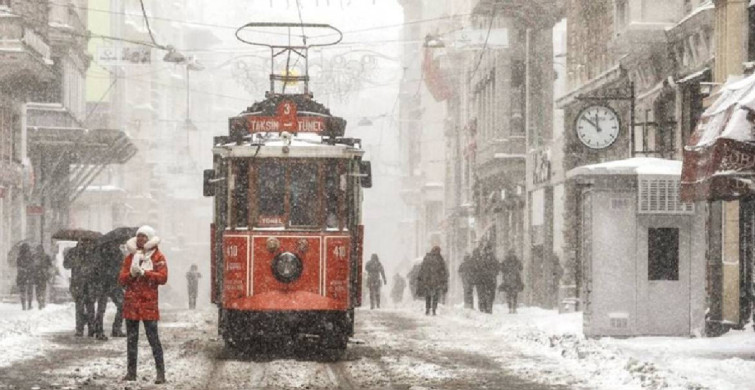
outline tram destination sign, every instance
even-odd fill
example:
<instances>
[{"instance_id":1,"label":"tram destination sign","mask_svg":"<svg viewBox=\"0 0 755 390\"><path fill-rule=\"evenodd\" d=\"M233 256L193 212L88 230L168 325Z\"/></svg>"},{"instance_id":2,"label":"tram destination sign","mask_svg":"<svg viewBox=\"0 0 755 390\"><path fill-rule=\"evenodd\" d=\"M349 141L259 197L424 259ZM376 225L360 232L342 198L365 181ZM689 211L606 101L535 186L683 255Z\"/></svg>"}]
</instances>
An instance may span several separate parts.
<instances>
[{"instance_id":1,"label":"tram destination sign","mask_svg":"<svg viewBox=\"0 0 755 390\"><path fill-rule=\"evenodd\" d=\"M231 125L232 129L238 129L243 128L250 133L281 132L285 131L295 133L307 133L324 134L329 133L328 124L329 122L327 117L313 116L302 116L298 115L296 103L290 100L282 100L276 108L276 116L270 116L251 115L235 117L231 119Z\"/></svg>"},{"instance_id":2,"label":"tram destination sign","mask_svg":"<svg viewBox=\"0 0 755 390\"><path fill-rule=\"evenodd\" d=\"M277 117L248 116L245 119L247 129L250 133L269 132L279 132L286 131L300 133L298 132L315 133L320 134L326 132L326 123L325 118L319 117L299 117L292 121L284 121Z\"/></svg>"}]
</instances>

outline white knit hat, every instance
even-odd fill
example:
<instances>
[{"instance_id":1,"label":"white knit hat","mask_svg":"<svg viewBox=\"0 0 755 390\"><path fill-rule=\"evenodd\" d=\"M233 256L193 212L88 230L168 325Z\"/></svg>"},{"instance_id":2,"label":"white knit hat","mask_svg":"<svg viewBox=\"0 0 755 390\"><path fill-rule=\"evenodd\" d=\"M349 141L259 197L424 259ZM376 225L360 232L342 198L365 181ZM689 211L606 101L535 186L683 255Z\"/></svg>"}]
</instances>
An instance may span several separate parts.
<instances>
[{"instance_id":1,"label":"white knit hat","mask_svg":"<svg viewBox=\"0 0 755 390\"><path fill-rule=\"evenodd\" d=\"M143 225L138 229L136 233L137 235L142 234L146 236L148 240L151 240L156 234L155 229L150 226L146 225Z\"/></svg>"}]
</instances>

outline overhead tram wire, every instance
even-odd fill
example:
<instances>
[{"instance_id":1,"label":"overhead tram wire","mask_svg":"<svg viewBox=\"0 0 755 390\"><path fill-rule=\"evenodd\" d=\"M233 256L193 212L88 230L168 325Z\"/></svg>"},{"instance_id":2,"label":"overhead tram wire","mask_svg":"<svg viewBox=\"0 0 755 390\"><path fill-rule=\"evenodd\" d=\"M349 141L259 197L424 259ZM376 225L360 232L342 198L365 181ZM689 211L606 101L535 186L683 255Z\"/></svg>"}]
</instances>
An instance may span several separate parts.
<instances>
[{"instance_id":1,"label":"overhead tram wire","mask_svg":"<svg viewBox=\"0 0 755 390\"><path fill-rule=\"evenodd\" d=\"M360 29L343 31L344 34L357 33L387 29L423 23L428 23L458 17L464 17L473 15L471 13L450 16L422 19L398 24L384 25ZM237 30L239 26L232 26L206 23L154 16L150 16L149 19L183 24L232 30ZM50 1L50 4L59 7L70 7L81 10L127 16L141 16L143 15L133 13L114 11L60 3ZM214 52L217 50L197 49L180 49L184 52L199 52L203 51ZM310 37L311 38L317 38L334 35L331 33ZM265 32L266 34L281 35L288 35L285 33ZM224 50L236 52L239 48L228 48ZM364 41L364 44L372 44L374 41ZM121 38L110 37L114 40L125 40ZM347 44L359 44L359 42L348 42ZM146 44L142 42L135 42L138 44ZM412 41L407 41L403 43L414 42ZM339 47L344 45L339 43ZM384 41L376 41L379 43ZM396 41L400 43L404 41Z\"/></svg>"},{"instance_id":2,"label":"overhead tram wire","mask_svg":"<svg viewBox=\"0 0 755 390\"><path fill-rule=\"evenodd\" d=\"M152 41L157 47L165 49L169 49L166 46L158 44L155 39L150 25L148 16L147 16L143 0L139 0L142 12L142 15L146 25L147 30Z\"/></svg>"}]
</instances>

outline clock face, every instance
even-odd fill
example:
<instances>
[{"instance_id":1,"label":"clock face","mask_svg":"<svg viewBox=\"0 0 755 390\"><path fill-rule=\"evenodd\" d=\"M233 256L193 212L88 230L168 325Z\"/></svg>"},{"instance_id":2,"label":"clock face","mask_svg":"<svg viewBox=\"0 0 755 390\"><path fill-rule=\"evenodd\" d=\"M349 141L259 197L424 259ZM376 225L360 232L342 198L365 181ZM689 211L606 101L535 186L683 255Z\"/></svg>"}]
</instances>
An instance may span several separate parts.
<instances>
[{"instance_id":1,"label":"clock face","mask_svg":"<svg viewBox=\"0 0 755 390\"><path fill-rule=\"evenodd\" d=\"M579 139L585 146L594 149L603 149L608 147L614 143L618 137L620 130L620 123L619 118L615 111L609 107L600 105L588 107L582 110L578 116L576 122L576 132Z\"/></svg>"}]
</instances>

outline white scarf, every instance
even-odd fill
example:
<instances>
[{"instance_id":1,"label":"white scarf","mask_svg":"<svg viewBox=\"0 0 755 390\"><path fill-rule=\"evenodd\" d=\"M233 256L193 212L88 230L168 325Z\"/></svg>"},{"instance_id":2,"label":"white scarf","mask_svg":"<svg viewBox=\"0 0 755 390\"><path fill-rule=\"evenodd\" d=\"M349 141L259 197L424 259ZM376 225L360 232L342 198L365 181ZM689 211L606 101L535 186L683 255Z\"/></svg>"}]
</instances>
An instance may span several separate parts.
<instances>
[{"instance_id":1,"label":"white scarf","mask_svg":"<svg viewBox=\"0 0 755 390\"><path fill-rule=\"evenodd\" d=\"M136 264L144 271L153 271L154 265L151 258L157 249L157 245L160 241L159 237L155 236L144 245L144 249L138 249L136 246L136 236L127 241L126 246L130 253L133 253L132 264Z\"/></svg>"}]
</instances>

